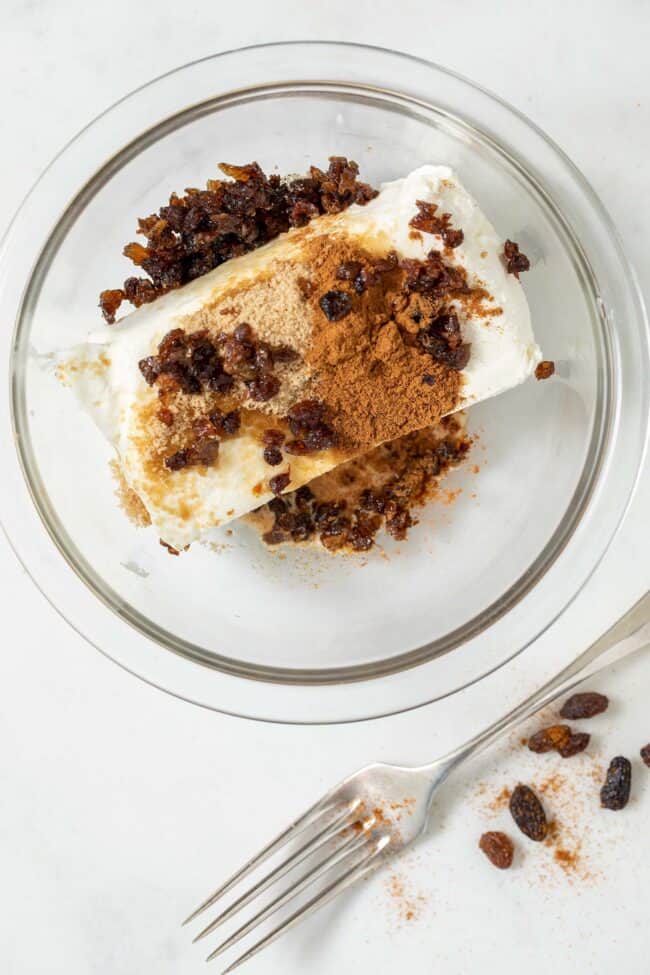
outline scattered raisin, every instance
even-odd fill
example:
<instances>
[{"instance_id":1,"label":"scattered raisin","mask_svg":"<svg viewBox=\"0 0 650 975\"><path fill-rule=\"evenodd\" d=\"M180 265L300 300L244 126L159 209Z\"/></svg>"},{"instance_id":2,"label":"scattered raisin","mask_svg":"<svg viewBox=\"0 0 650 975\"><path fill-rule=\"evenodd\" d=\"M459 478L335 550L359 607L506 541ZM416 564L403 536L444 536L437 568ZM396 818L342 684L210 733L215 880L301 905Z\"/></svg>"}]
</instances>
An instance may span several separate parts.
<instances>
[{"instance_id":1,"label":"scattered raisin","mask_svg":"<svg viewBox=\"0 0 650 975\"><path fill-rule=\"evenodd\" d=\"M555 363L550 360L543 360L536 366L535 373L535 378L538 380L545 380L551 377L555 372Z\"/></svg>"},{"instance_id":2,"label":"scattered raisin","mask_svg":"<svg viewBox=\"0 0 650 975\"><path fill-rule=\"evenodd\" d=\"M571 729L566 725L554 725L549 727L542 729L531 736L528 742L528 748L535 753L545 753L550 751L557 750L568 743L571 737Z\"/></svg>"},{"instance_id":3,"label":"scattered raisin","mask_svg":"<svg viewBox=\"0 0 650 975\"><path fill-rule=\"evenodd\" d=\"M609 700L605 695L595 692L585 692L572 695L563 705L560 711L560 717L570 720L574 720L590 718L604 712L608 708Z\"/></svg>"},{"instance_id":4,"label":"scattered raisin","mask_svg":"<svg viewBox=\"0 0 650 975\"><path fill-rule=\"evenodd\" d=\"M278 495L287 487L290 482L290 472L279 474L273 477L269 481L269 487L273 494Z\"/></svg>"},{"instance_id":5,"label":"scattered raisin","mask_svg":"<svg viewBox=\"0 0 650 975\"><path fill-rule=\"evenodd\" d=\"M526 785L518 784L514 790L510 799L509 808L514 821L523 834L532 840L538 842L542 841L546 838L548 830L548 824L542 804L534 792Z\"/></svg>"},{"instance_id":6,"label":"scattered raisin","mask_svg":"<svg viewBox=\"0 0 650 975\"><path fill-rule=\"evenodd\" d=\"M615 811L623 809L629 801L631 785L631 763L627 758L620 756L614 758L609 765L604 783L600 793L600 807Z\"/></svg>"},{"instance_id":7,"label":"scattered raisin","mask_svg":"<svg viewBox=\"0 0 650 975\"><path fill-rule=\"evenodd\" d=\"M530 262L526 255L521 252L517 243L510 240L506 240L504 246L504 256L507 272L513 274L518 278L520 273L530 270Z\"/></svg>"},{"instance_id":8,"label":"scattered raisin","mask_svg":"<svg viewBox=\"0 0 650 975\"><path fill-rule=\"evenodd\" d=\"M341 320L348 315L351 309L351 301L350 297L347 293L335 290L330 290L320 298L319 303L321 309L330 322L336 322Z\"/></svg>"},{"instance_id":9,"label":"scattered raisin","mask_svg":"<svg viewBox=\"0 0 650 975\"><path fill-rule=\"evenodd\" d=\"M282 462L283 456L282 452L278 447L272 446L266 446L263 452L264 461L271 466L277 466Z\"/></svg>"},{"instance_id":10,"label":"scattered raisin","mask_svg":"<svg viewBox=\"0 0 650 975\"><path fill-rule=\"evenodd\" d=\"M650 742L640 750L640 754L644 764L650 768Z\"/></svg>"},{"instance_id":11,"label":"scattered raisin","mask_svg":"<svg viewBox=\"0 0 650 975\"><path fill-rule=\"evenodd\" d=\"M426 373L422 377L422 381L425 385L432 386L436 385L436 379L434 375Z\"/></svg>"},{"instance_id":12,"label":"scattered raisin","mask_svg":"<svg viewBox=\"0 0 650 975\"><path fill-rule=\"evenodd\" d=\"M512 865L514 853L514 845L511 839L505 833L498 831L488 831L483 834L479 841L479 847L485 854L493 865L500 869L507 869Z\"/></svg>"},{"instance_id":13,"label":"scattered raisin","mask_svg":"<svg viewBox=\"0 0 650 975\"><path fill-rule=\"evenodd\" d=\"M576 732L571 734L568 740L557 747L557 750L563 758L569 758L585 750L590 742L590 734L582 732Z\"/></svg>"}]
</instances>

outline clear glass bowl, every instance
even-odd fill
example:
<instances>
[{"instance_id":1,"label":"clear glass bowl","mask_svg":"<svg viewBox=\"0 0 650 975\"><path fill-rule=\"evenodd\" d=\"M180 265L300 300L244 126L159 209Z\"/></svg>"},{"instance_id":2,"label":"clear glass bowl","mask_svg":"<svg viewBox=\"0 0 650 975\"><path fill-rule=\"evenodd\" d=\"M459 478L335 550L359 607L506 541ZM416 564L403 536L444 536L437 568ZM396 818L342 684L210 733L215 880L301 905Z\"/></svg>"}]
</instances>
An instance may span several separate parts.
<instances>
[{"instance_id":1,"label":"clear glass bowl","mask_svg":"<svg viewBox=\"0 0 650 975\"><path fill-rule=\"evenodd\" d=\"M412 708L459 689L497 667L534 641L580 590L610 543L629 501L643 452L648 411L648 342L642 301L609 219L588 185L562 153L521 115L470 83L431 64L388 51L351 45L295 42L225 53L178 69L131 94L93 122L56 158L23 205L3 245L0 300L5 334L3 353L11 380L10 402L2 401L2 515L13 546L41 589L71 624L114 660L158 686L212 708L263 719L300 722L357 720ZM483 467L478 477L467 469L453 475L450 486L463 488L453 507L431 506L407 544L371 554L365 565L315 552L267 552L246 526L235 526L222 552L196 546L180 558L170 558L150 530L135 530L118 508L106 466L112 453L70 395L56 383L48 353L76 343L98 325L97 294L131 273L120 249L132 236L137 216L154 211L172 190L203 183L221 161L258 161L265 169L299 173L335 152L358 160L363 177L377 184L429 161L450 163L503 235L518 240L535 265L524 281L538 341L558 370L552 382L528 384L470 411L470 430L480 435L475 458Z\"/></svg>"}]
</instances>

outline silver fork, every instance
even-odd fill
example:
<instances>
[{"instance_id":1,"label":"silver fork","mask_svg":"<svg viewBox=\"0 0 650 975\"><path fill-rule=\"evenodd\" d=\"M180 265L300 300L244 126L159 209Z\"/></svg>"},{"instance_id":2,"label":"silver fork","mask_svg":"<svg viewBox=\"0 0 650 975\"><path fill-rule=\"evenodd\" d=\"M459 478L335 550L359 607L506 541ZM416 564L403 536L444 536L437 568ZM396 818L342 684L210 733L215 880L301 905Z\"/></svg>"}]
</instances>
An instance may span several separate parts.
<instances>
[{"instance_id":1,"label":"silver fork","mask_svg":"<svg viewBox=\"0 0 650 975\"><path fill-rule=\"evenodd\" d=\"M379 764L370 765L349 777L325 795L223 884L186 919L185 925L214 904L269 858L296 839L300 844L259 881L243 893L197 934L193 941L200 940L228 920L300 864L306 865L304 871L209 954L208 962L222 954L317 881L324 881L324 886L224 970L223 975L234 970L303 919L316 911L363 877L382 862L416 840L426 831L432 800L452 771L580 682L631 653L647 647L650 640L650 592L646 593L627 613L581 655L518 706L457 749L427 765L413 768Z\"/></svg>"}]
</instances>

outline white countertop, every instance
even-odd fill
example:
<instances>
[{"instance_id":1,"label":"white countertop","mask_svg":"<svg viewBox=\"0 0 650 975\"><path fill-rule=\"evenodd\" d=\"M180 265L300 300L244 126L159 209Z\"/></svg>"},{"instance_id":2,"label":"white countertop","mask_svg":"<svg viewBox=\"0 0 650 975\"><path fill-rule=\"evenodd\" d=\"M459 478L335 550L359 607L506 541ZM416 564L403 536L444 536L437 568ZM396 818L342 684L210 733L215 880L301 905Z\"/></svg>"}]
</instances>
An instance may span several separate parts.
<instances>
[{"instance_id":1,"label":"white countertop","mask_svg":"<svg viewBox=\"0 0 650 975\"><path fill-rule=\"evenodd\" d=\"M177 924L194 902L329 785L367 761L424 762L471 734L592 640L642 593L650 581L650 472L647 467L632 508L607 557L577 601L543 639L512 664L460 695L406 716L350 727L302 728L260 725L196 709L135 680L85 644L38 594L6 545L0 553L4 640L0 664L0 844L1 882L0 969L4 975L182 975L203 972L203 952ZM647 294L650 281L650 70L647 51L650 7L633 0L607 4L552 0L445 3L328 0L328 4L188 2L112 0L109 5L73 0L9 0L3 9L0 60L6 137L0 155L0 227L8 221L15 206L53 154L91 117L137 85L181 63L233 46L291 38L337 38L395 47L455 68L510 101L549 133L582 169L612 213ZM615 754L634 755L650 738L648 707L650 656L627 662L597 682L614 700L608 714L594 721L591 753L569 763L506 746L478 760L438 808L439 828L396 872L396 881L383 874L317 916L250 964L250 973L408 972L464 975L480 971L502 975L623 972L644 975L649 969L650 774L637 762L633 801L624 813L599 812L593 768ZM498 874L475 848L481 831L508 824L507 812L488 809L493 795L521 777L539 780L557 773L567 780L547 794L547 804L563 823L572 851L582 842L580 866L568 875L553 860L552 851L522 842L515 870ZM263 796L262 811L251 803L255 787Z\"/></svg>"}]
</instances>

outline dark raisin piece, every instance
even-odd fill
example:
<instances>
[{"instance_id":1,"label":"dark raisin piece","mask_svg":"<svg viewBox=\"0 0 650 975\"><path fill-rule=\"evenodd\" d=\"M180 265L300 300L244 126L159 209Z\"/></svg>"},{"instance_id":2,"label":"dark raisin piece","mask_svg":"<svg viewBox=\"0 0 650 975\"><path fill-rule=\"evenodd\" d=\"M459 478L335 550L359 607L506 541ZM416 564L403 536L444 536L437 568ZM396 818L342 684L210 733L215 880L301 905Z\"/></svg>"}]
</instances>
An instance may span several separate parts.
<instances>
[{"instance_id":1,"label":"dark raisin piece","mask_svg":"<svg viewBox=\"0 0 650 975\"><path fill-rule=\"evenodd\" d=\"M355 551L363 552L368 551L372 548L374 543L372 536L364 532L357 527L353 527L349 533L348 539L351 546Z\"/></svg>"},{"instance_id":2,"label":"dark raisin piece","mask_svg":"<svg viewBox=\"0 0 650 975\"><path fill-rule=\"evenodd\" d=\"M108 324L113 324L115 320L115 316L122 302L126 296L122 289L109 289L101 292L99 298L99 305L105 319Z\"/></svg>"},{"instance_id":3,"label":"dark raisin piece","mask_svg":"<svg viewBox=\"0 0 650 975\"><path fill-rule=\"evenodd\" d=\"M282 451L278 447L270 446L266 446L263 452L264 461L271 466L276 466L282 463L283 457Z\"/></svg>"},{"instance_id":4,"label":"dark raisin piece","mask_svg":"<svg viewBox=\"0 0 650 975\"><path fill-rule=\"evenodd\" d=\"M551 377L555 372L555 365L553 361L547 360L543 360L536 366L535 373L535 378L538 380L545 380Z\"/></svg>"},{"instance_id":5,"label":"dark raisin piece","mask_svg":"<svg viewBox=\"0 0 650 975\"><path fill-rule=\"evenodd\" d=\"M576 732L571 734L568 740L557 747L557 750L563 758L569 758L585 750L590 742L590 734L582 732Z\"/></svg>"},{"instance_id":6,"label":"dark raisin piece","mask_svg":"<svg viewBox=\"0 0 650 975\"><path fill-rule=\"evenodd\" d=\"M565 725L555 725L542 729L531 736L528 742L528 748L535 753L545 753L550 751L557 750L568 743L571 737L571 730L569 726Z\"/></svg>"},{"instance_id":7,"label":"dark raisin piece","mask_svg":"<svg viewBox=\"0 0 650 975\"><path fill-rule=\"evenodd\" d=\"M605 695L595 692L585 692L572 695L563 705L560 711L560 716L568 720L574 720L590 718L604 712L608 708L609 700Z\"/></svg>"},{"instance_id":8,"label":"dark raisin piece","mask_svg":"<svg viewBox=\"0 0 650 975\"><path fill-rule=\"evenodd\" d=\"M308 512L298 512L294 517L291 529L291 536L293 541L299 542L308 540L314 532L314 525L311 517Z\"/></svg>"},{"instance_id":9,"label":"dark raisin piece","mask_svg":"<svg viewBox=\"0 0 650 975\"><path fill-rule=\"evenodd\" d=\"M325 412L325 407L323 403L317 400L303 400L292 405L288 412L287 416L291 430L296 436L301 436L305 430L309 430L321 423Z\"/></svg>"},{"instance_id":10,"label":"dark raisin piece","mask_svg":"<svg viewBox=\"0 0 650 975\"><path fill-rule=\"evenodd\" d=\"M250 343L253 339L253 332L251 326L247 323L240 323L234 330L233 335L237 342L242 343Z\"/></svg>"},{"instance_id":11,"label":"dark raisin piece","mask_svg":"<svg viewBox=\"0 0 650 975\"><path fill-rule=\"evenodd\" d=\"M436 385L436 379L434 375L430 374L424 374L422 377L422 381L425 385L432 386Z\"/></svg>"},{"instance_id":12,"label":"dark raisin piece","mask_svg":"<svg viewBox=\"0 0 650 975\"><path fill-rule=\"evenodd\" d=\"M400 541L405 539L407 534L408 529L412 526L413 522L409 511L399 505L392 505L390 509L386 511L386 529L393 538Z\"/></svg>"},{"instance_id":13,"label":"dark raisin piece","mask_svg":"<svg viewBox=\"0 0 650 975\"><path fill-rule=\"evenodd\" d=\"M450 227L446 227L441 234L443 241L449 248L456 248L464 241L464 234L462 230Z\"/></svg>"},{"instance_id":14,"label":"dark raisin piece","mask_svg":"<svg viewBox=\"0 0 650 975\"><path fill-rule=\"evenodd\" d=\"M295 501L298 508L302 509L308 506L313 501L315 496L308 485L303 485L295 492Z\"/></svg>"},{"instance_id":15,"label":"dark raisin piece","mask_svg":"<svg viewBox=\"0 0 650 975\"><path fill-rule=\"evenodd\" d=\"M174 422L174 415L171 410L165 408L161 408L157 414L159 420L166 426L171 427Z\"/></svg>"},{"instance_id":16,"label":"dark raisin piece","mask_svg":"<svg viewBox=\"0 0 650 975\"><path fill-rule=\"evenodd\" d=\"M511 839L505 833L498 831L488 831L482 835L479 841L479 847L484 853L493 865L500 869L507 869L512 865L514 853L514 845Z\"/></svg>"},{"instance_id":17,"label":"dark raisin piece","mask_svg":"<svg viewBox=\"0 0 650 975\"><path fill-rule=\"evenodd\" d=\"M264 430L262 437L263 443L267 446L273 446L277 447L282 445L285 439L285 435L281 430L271 428Z\"/></svg>"},{"instance_id":18,"label":"dark raisin piece","mask_svg":"<svg viewBox=\"0 0 650 975\"><path fill-rule=\"evenodd\" d=\"M199 441L192 447L190 457L191 463L196 465L209 466L213 465L217 458L220 446L219 440L215 439L210 439Z\"/></svg>"},{"instance_id":19,"label":"dark raisin piece","mask_svg":"<svg viewBox=\"0 0 650 975\"><path fill-rule=\"evenodd\" d=\"M600 793L600 807L615 811L623 809L629 802L631 786L631 763L626 757L618 756L613 759L608 768L605 781Z\"/></svg>"},{"instance_id":20,"label":"dark raisin piece","mask_svg":"<svg viewBox=\"0 0 650 975\"><path fill-rule=\"evenodd\" d=\"M241 424L241 420L239 412L236 409L227 413L224 417L222 423L222 427L223 433L231 436L235 434L239 431Z\"/></svg>"},{"instance_id":21,"label":"dark raisin piece","mask_svg":"<svg viewBox=\"0 0 650 975\"><path fill-rule=\"evenodd\" d=\"M149 356L139 361L138 366L145 380L149 386L153 386L160 373L160 363L158 357L154 356Z\"/></svg>"},{"instance_id":22,"label":"dark raisin piece","mask_svg":"<svg viewBox=\"0 0 650 975\"><path fill-rule=\"evenodd\" d=\"M273 494L278 495L287 487L290 482L290 472L279 474L273 477L269 481L269 488Z\"/></svg>"},{"instance_id":23,"label":"dark raisin piece","mask_svg":"<svg viewBox=\"0 0 650 975\"><path fill-rule=\"evenodd\" d=\"M348 315L351 309L351 300L349 295L344 292L334 290L330 290L320 298L319 303L321 309L329 321L336 322L341 320Z\"/></svg>"},{"instance_id":24,"label":"dark raisin piece","mask_svg":"<svg viewBox=\"0 0 650 975\"><path fill-rule=\"evenodd\" d=\"M299 353L288 345L281 345L273 347L272 352L274 362L278 364L289 363L294 361L299 357Z\"/></svg>"},{"instance_id":25,"label":"dark raisin piece","mask_svg":"<svg viewBox=\"0 0 650 975\"><path fill-rule=\"evenodd\" d=\"M321 423L309 430L304 434L303 439L306 448L311 451L319 451L331 448L336 444L336 436L333 430L323 423Z\"/></svg>"},{"instance_id":26,"label":"dark raisin piece","mask_svg":"<svg viewBox=\"0 0 650 975\"><path fill-rule=\"evenodd\" d=\"M249 395L254 401L261 402L266 402L275 396L278 392L280 388L280 382L275 376L269 375L246 383Z\"/></svg>"},{"instance_id":27,"label":"dark raisin piece","mask_svg":"<svg viewBox=\"0 0 650 975\"><path fill-rule=\"evenodd\" d=\"M650 768L650 742L640 750L640 754L643 761L646 766Z\"/></svg>"},{"instance_id":28,"label":"dark raisin piece","mask_svg":"<svg viewBox=\"0 0 650 975\"><path fill-rule=\"evenodd\" d=\"M303 455L309 452L309 449L303 440L299 439L288 441L284 446L285 453L296 455Z\"/></svg>"},{"instance_id":29,"label":"dark raisin piece","mask_svg":"<svg viewBox=\"0 0 650 975\"><path fill-rule=\"evenodd\" d=\"M514 821L523 834L532 840L538 842L542 841L546 838L548 831L548 824L542 804L534 792L526 785L518 784L514 790L510 799L509 808Z\"/></svg>"},{"instance_id":30,"label":"dark raisin piece","mask_svg":"<svg viewBox=\"0 0 650 975\"><path fill-rule=\"evenodd\" d=\"M268 545L273 545L280 544L286 540L286 536L284 532L274 526L271 530L263 534L262 537L263 541Z\"/></svg>"},{"instance_id":31,"label":"dark raisin piece","mask_svg":"<svg viewBox=\"0 0 650 975\"><path fill-rule=\"evenodd\" d=\"M277 497L272 499L268 502L267 506L272 513L277 516L284 514L287 510L287 502L281 498Z\"/></svg>"},{"instance_id":32,"label":"dark raisin piece","mask_svg":"<svg viewBox=\"0 0 650 975\"><path fill-rule=\"evenodd\" d=\"M518 278L520 273L530 270L530 262L526 255L521 252L517 243L510 240L506 240L504 246L504 258L508 273L512 273Z\"/></svg>"},{"instance_id":33,"label":"dark raisin piece","mask_svg":"<svg viewBox=\"0 0 650 975\"><path fill-rule=\"evenodd\" d=\"M189 459L188 450L182 449L165 458L164 463L166 468L172 471L178 471L188 466Z\"/></svg>"},{"instance_id":34,"label":"dark raisin piece","mask_svg":"<svg viewBox=\"0 0 650 975\"><path fill-rule=\"evenodd\" d=\"M363 265L358 261L351 260L342 263L338 268L336 272L336 278L340 280L352 281L359 275L363 268Z\"/></svg>"}]
</instances>

